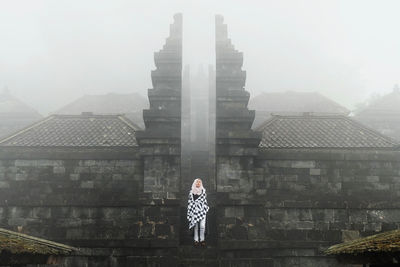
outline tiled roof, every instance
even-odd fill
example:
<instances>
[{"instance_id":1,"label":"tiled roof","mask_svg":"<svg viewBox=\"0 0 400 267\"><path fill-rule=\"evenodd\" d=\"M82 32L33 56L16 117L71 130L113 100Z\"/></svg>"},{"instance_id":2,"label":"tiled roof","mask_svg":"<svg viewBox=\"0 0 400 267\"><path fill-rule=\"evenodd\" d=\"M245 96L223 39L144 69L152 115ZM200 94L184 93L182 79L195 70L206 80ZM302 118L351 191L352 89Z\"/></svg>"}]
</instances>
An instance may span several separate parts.
<instances>
[{"instance_id":1,"label":"tiled roof","mask_svg":"<svg viewBox=\"0 0 400 267\"><path fill-rule=\"evenodd\" d=\"M325 253L329 255L360 255L368 253L392 253L400 251L400 230L394 230L370 236L353 240L343 243L332 246L327 249Z\"/></svg>"},{"instance_id":2,"label":"tiled roof","mask_svg":"<svg viewBox=\"0 0 400 267\"><path fill-rule=\"evenodd\" d=\"M370 129L346 116L341 115L319 116L309 114L305 114L300 116L274 116L263 124L257 130L262 132L262 139L260 143L260 147L271 148L393 148L398 146L397 142L375 131Z\"/></svg>"},{"instance_id":3,"label":"tiled roof","mask_svg":"<svg viewBox=\"0 0 400 267\"><path fill-rule=\"evenodd\" d=\"M69 255L75 251L77 251L77 249L66 245L35 237L20 233L15 232L0 228L0 253L6 252L14 254L43 255Z\"/></svg>"},{"instance_id":4,"label":"tiled roof","mask_svg":"<svg viewBox=\"0 0 400 267\"><path fill-rule=\"evenodd\" d=\"M0 141L0 146L18 146L41 147L107 147L136 146L137 144L134 132L140 128L134 124L123 116L119 115L94 115L90 113L80 115L52 115Z\"/></svg>"}]
</instances>

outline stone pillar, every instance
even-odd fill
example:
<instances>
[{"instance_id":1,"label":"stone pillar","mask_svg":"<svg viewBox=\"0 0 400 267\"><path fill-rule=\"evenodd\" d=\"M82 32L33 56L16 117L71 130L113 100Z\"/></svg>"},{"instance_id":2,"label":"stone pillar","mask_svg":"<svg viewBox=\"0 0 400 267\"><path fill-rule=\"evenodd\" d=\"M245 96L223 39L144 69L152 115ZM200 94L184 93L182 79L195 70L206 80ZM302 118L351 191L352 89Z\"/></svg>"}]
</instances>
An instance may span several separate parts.
<instances>
[{"instance_id":1,"label":"stone pillar","mask_svg":"<svg viewBox=\"0 0 400 267\"><path fill-rule=\"evenodd\" d=\"M180 184L181 192L186 192L191 184L190 180L191 174L191 152L192 148L191 139L191 102L191 95L192 89L190 85L190 69L189 65L186 65L183 71L182 90L182 124L181 134L182 132L181 141L181 178ZM186 194L182 196L186 198Z\"/></svg>"},{"instance_id":2,"label":"stone pillar","mask_svg":"<svg viewBox=\"0 0 400 267\"><path fill-rule=\"evenodd\" d=\"M148 90L148 94L150 105L149 109L143 111L143 117L145 125L145 130L137 133L137 137L144 163L144 192L151 192L154 198L176 198L179 191L180 171L181 127L181 101L182 79L182 15L177 13L174 17L174 21L170 26L170 34L164 46L159 52L155 52L154 57L156 68L151 73L153 88Z\"/></svg>"},{"instance_id":3,"label":"stone pillar","mask_svg":"<svg viewBox=\"0 0 400 267\"><path fill-rule=\"evenodd\" d=\"M249 110L247 106L250 94L244 89L246 77L246 72L242 70L243 58L243 53L236 50L228 37L227 25L223 23L223 17L217 14L215 22L216 58L216 156L217 188L218 192L245 192L250 190L252 181L252 176L254 169L254 160L258 152L258 146L261 137L260 133L252 131L251 128L255 115L255 110Z\"/></svg>"},{"instance_id":4,"label":"stone pillar","mask_svg":"<svg viewBox=\"0 0 400 267\"><path fill-rule=\"evenodd\" d=\"M215 78L215 70L213 65L209 65L208 69L209 77L209 108L209 130L208 134L209 138L208 151L209 149L209 184L210 182L209 188L212 189L212 192L216 192L216 171L215 167L216 161L216 132L215 134L216 128L216 96L215 87L216 83Z\"/></svg>"}]
</instances>

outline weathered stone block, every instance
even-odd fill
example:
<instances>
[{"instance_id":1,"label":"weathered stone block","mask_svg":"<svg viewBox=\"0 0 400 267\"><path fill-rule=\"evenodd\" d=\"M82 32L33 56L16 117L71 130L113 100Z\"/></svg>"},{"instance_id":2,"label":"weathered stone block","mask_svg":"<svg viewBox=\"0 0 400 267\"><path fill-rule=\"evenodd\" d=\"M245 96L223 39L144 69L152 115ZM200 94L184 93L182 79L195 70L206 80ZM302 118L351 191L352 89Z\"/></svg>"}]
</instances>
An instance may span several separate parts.
<instances>
[{"instance_id":1,"label":"weathered stone block","mask_svg":"<svg viewBox=\"0 0 400 267\"><path fill-rule=\"evenodd\" d=\"M344 223L349 221L349 215L347 210L341 209L335 209L334 212L334 221L337 222L344 222Z\"/></svg>"},{"instance_id":2,"label":"weathered stone block","mask_svg":"<svg viewBox=\"0 0 400 267\"><path fill-rule=\"evenodd\" d=\"M265 238L265 229L264 227L256 226L252 226L248 228L248 237L250 240L254 240L261 239Z\"/></svg>"},{"instance_id":3,"label":"weathered stone block","mask_svg":"<svg viewBox=\"0 0 400 267\"><path fill-rule=\"evenodd\" d=\"M65 167L61 166L54 166L53 169L53 173L56 174L65 174Z\"/></svg>"},{"instance_id":4,"label":"weathered stone block","mask_svg":"<svg viewBox=\"0 0 400 267\"><path fill-rule=\"evenodd\" d=\"M93 189L94 187L94 181L82 181L80 185L81 188L89 189Z\"/></svg>"},{"instance_id":5,"label":"weathered stone block","mask_svg":"<svg viewBox=\"0 0 400 267\"><path fill-rule=\"evenodd\" d=\"M267 195L267 189L256 189L256 194L260 196L264 196Z\"/></svg>"},{"instance_id":6,"label":"weathered stone block","mask_svg":"<svg viewBox=\"0 0 400 267\"><path fill-rule=\"evenodd\" d=\"M144 185L147 186L155 186L157 182L156 183L156 178L152 177L145 177L144 181Z\"/></svg>"},{"instance_id":7,"label":"weathered stone block","mask_svg":"<svg viewBox=\"0 0 400 267\"><path fill-rule=\"evenodd\" d=\"M161 213L161 211L160 207L156 206L152 207L149 207L145 208L144 213L144 215L150 219L151 220L158 220L161 216L165 216Z\"/></svg>"},{"instance_id":8,"label":"weathered stone block","mask_svg":"<svg viewBox=\"0 0 400 267\"><path fill-rule=\"evenodd\" d=\"M314 227L314 222L312 221L300 221L296 223L296 228L299 229L313 229Z\"/></svg>"},{"instance_id":9,"label":"weathered stone block","mask_svg":"<svg viewBox=\"0 0 400 267\"><path fill-rule=\"evenodd\" d=\"M113 174L112 177L113 180L116 181L122 180L123 178L121 174Z\"/></svg>"},{"instance_id":10,"label":"weathered stone block","mask_svg":"<svg viewBox=\"0 0 400 267\"><path fill-rule=\"evenodd\" d=\"M173 192L166 192L166 198L169 199L178 199L178 197L177 193ZM177 188L176 191L178 191Z\"/></svg>"},{"instance_id":11,"label":"weathered stone block","mask_svg":"<svg viewBox=\"0 0 400 267\"><path fill-rule=\"evenodd\" d=\"M38 164L36 160L16 160L15 162L15 166L18 167L26 167L37 166Z\"/></svg>"},{"instance_id":12,"label":"weathered stone block","mask_svg":"<svg viewBox=\"0 0 400 267\"><path fill-rule=\"evenodd\" d=\"M26 226L27 224L27 220L26 218L15 217L8 219L8 221L7 222L9 226Z\"/></svg>"},{"instance_id":13,"label":"weathered stone block","mask_svg":"<svg viewBox=\"0 0 400 267\"><path fill-rule=\"evenodd\" d=\"M235 207L225 207L225 217L243 217L244 215L244 210L243 206L237 206Z\"/></svg>"},{"instance_id":14,"label":"weathered stone block","mask_svg":"<svg viewBox=\"0 0 400 267\"><path fill-rule=\"evenodd\" d=\"M281 167L288 168L292 167L292 161L288 160L270 160L266 162L269 167Z\"/></svg>"},{"instance_id":15,"label":"weathered stone block","mask_svg":"<svg viewBox=\"0 0 400 267\"><path fill-rule=\"evenodd\" d=\"M371 231L378 232L382 231L382 223L366 223L364 227L364 230L367 231Z\"/></svg>"},{"instance_id":16,"label":"weathered stone block","mask_svg":"<svg viewBox=\"0 0 400 267\"><path fill-rule=\"evenodd\" d=\"M299 220L302 221L311 221L312 219L312 214L310 209L300 209L299 212Z\"/></svg>"},{"instance_id":17,"label":"weathered stone block","mask_svg":"<svg viewBox=\"0 0 400 267\"><path fill-rule=\"evenodd\" d=\"M82 228L68 228L66 232L66 238L70 240L78 239L83 239L84 237L84 229Z\"/></svg>"},{"instance_id":18,"label":"weathered stone block","mask_svg":"<svg viewBox=\"0 0 400 267\"><path fill-rule=\"evenodd\" d=\"M366 178L366 182L374 183L378 183L379 181L379 176L367 176Z\"/></svg>"},{"instance_id":19,"label":"weathered stone block","mask_svg":"<svg viewBox=\"0 0 400 267\"><path fill-rule=\"evenodd\" d=\"M292 161L291 166L293 168L315 168L316 164L316 162L314 161Z\"/></svg>"},{"instance_id":20,"label":"weathered stone block","mask_svg":"<svg viewBox=\"0 0 400 267\"><path fill-rule=\"evenodd\" d=\"M0 189L5 189L10 188L10 186L9 182L4 181L0 181Z\"/></svg>"},{"instance_id":21,"label":"weathered stone block","mask_svg":"<svg viewBox=\"0 0 400 267\"><path fill-rule=\"evenodd\" d=\"M248 238L248 232L246 228L246 227L240 225L236 225L234 226L228 230L228 235L233 239L243 240L247 240Z\"/></svg>"},{"instance_id":22,"label":"weathered stone block","mask_svg":"<svg viewBox=\"0 0 400 267\"><path fill-rule=\"evenodd\" d=\"M356 239L360 237L359 232L360 231L348 230L344 230L340 231L342 232L342 240L343 242L350 241Z\"/></svg>"},{"instance_id":23,"label":"weathered stone block","mask_svg":"<svg viewBox=\"0 0 400 267\"><path fill-rule=\"evenodd\" d=\"M51 212L51 208L47 207L34 207L32 210L32 216L35 218L43 218L48 219L52 218Z\"/></svg>"},{"instance_id":24,"label":"weathered stone block","mask_svg":"<svg viewBox=\"0 0 400 267\"><path fill-rule=\"evenodd\" d=\"M298 175L284 175L283 180L287 182L297 182L298 180Z\"/></svg>"},{"instance_id":25,"label":"weathered stone block","mask_svg":"<svg viewBox=\"0 0 400 267\"><path fill-rule=\"evenodd\" d=\"M304 230L299 228L300 229L285 230L284 235L284 237L280 239L288 240L292 240L301 241L307 240L307 237L308 231Z\"/></svg>"},{"instance_id":26,"label":"weathered stone block","mask_svg":"<svg viewBox=\"0 0 400 267\"><path fill-rule=\"evenodd\" d=\"M321 169L317 169L311 168L310 171L310 175L321 175Z\"/></svg>"},{"instance_id":27,"label":"weathered stone block","mask_svg":"<svg viewBox=\"0 0 400 267\"><path fill-rule=\"evenodd\" d=\"M15 180L18 181L26 181L28 179L28 175L25 173L17 173L15 176Z\"/></svg>"},{"instance_id":28,"label":"weathered stone block","mask_svg":"<svg viewBox=\"0 0 400 267\"><path fill-rule=\"evenodd\" d=\"M156 238L160 238L164 239L171 235L171 229L169 224L165 223L160 223L162 224L156 224L155 227L155 235L158 237Z\"/></svg>"},{"instance_id":29,"label":"weathered stone block","mask_svg":"<svg viewBox=\"0 0 400 267\"><path fill-rule=\"evenodd\" d=\"M80 175L75 173L71 173L73 174L70 174L70 180L74 181L78 181L80 177Z\"/></svg>"},{"instance_id":30,"label":"weathered stone block","mask_svg":"<svg viewBox=\"0 0 400 267\"><path fill-rule=\"evenodd\" d=\"M273 221L280 221L287 220L287 218L285 210L281 209L270 209L269 212L269 219Z\"/></svg>"},{"instance_id":31,"label":"weathered stone block","mask_svg":"<svg viewBox=\"0 0 400 267\"><path fill-rule=\"evenodd\" d=\"M79 166L87 167L96 166L97 164L95 160L82 160L80 161L79 162Z\"/></svg>"},{"instance_id":32,"label":"weathered stone block","mask_svg":"<svg viewBox=\"0 0 400 267\"><path fill-rule=\"evenodd\" d=\"M234 188L232 186L226 185L222 186L224 185L217 185L217 191L220 192L230 192L234 191Z\"/></svg>"},{"instance_id":33,"label":"weathered stone block","mask_svg":"<svg viewBox=\"0 0 400 267\"><path fill-rule=\"evenodd\" d=\"M266 217L266 212L264 208L265 207L259 206L246 206L244 210L244 217Z\"/></svg>"}]
</instances>

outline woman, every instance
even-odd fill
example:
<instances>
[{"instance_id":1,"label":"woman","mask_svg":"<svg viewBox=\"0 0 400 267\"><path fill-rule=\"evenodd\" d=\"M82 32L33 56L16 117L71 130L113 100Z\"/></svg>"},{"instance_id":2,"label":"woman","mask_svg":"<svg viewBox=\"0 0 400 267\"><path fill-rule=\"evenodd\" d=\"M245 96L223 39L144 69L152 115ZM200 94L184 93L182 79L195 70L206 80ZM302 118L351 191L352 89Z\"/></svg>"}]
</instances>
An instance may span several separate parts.
<instances>
[{"instance_id":1,"label":"woman","mask_svg":"<svg viewBox=\"0 0 400 267\"><path fill-rule=\"evenodd\" d=\"M204 241L206 219L206 215L209 209L206 198L206 191L202 183L202 179L195 179L192 185L192 189L189 193L188 207L187 212L187 218L189 221L189 229L194 228L194 245L197 246L200 244L201 246L205 246L205 239ZM200 234L198 233L200 229Z\"/></svg>"}]
</instances>

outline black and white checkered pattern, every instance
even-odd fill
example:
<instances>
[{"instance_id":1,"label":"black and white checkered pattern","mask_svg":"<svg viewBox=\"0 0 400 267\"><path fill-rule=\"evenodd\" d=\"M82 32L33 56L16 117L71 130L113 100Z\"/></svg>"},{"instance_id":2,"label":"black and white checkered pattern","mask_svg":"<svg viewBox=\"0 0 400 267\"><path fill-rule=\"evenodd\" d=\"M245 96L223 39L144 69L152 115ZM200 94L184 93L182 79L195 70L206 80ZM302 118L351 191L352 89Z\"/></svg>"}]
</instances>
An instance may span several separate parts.
<instances>
[{"instance_id":1,"label":"black and white checkered pattern","mask_svg":"<svg viewBox=\"0 0 400 267\"><path fill-rule=\"evenodd\" d=\"M189 222L189 229L190 229L195 226L195 224L205 218L206 215L209 209L206 198L206 193L204 188L200 196L195 200L194 201L193 194L189 191L189 196L187 212L187 218Z\"/></svg>"}]
</instances>

